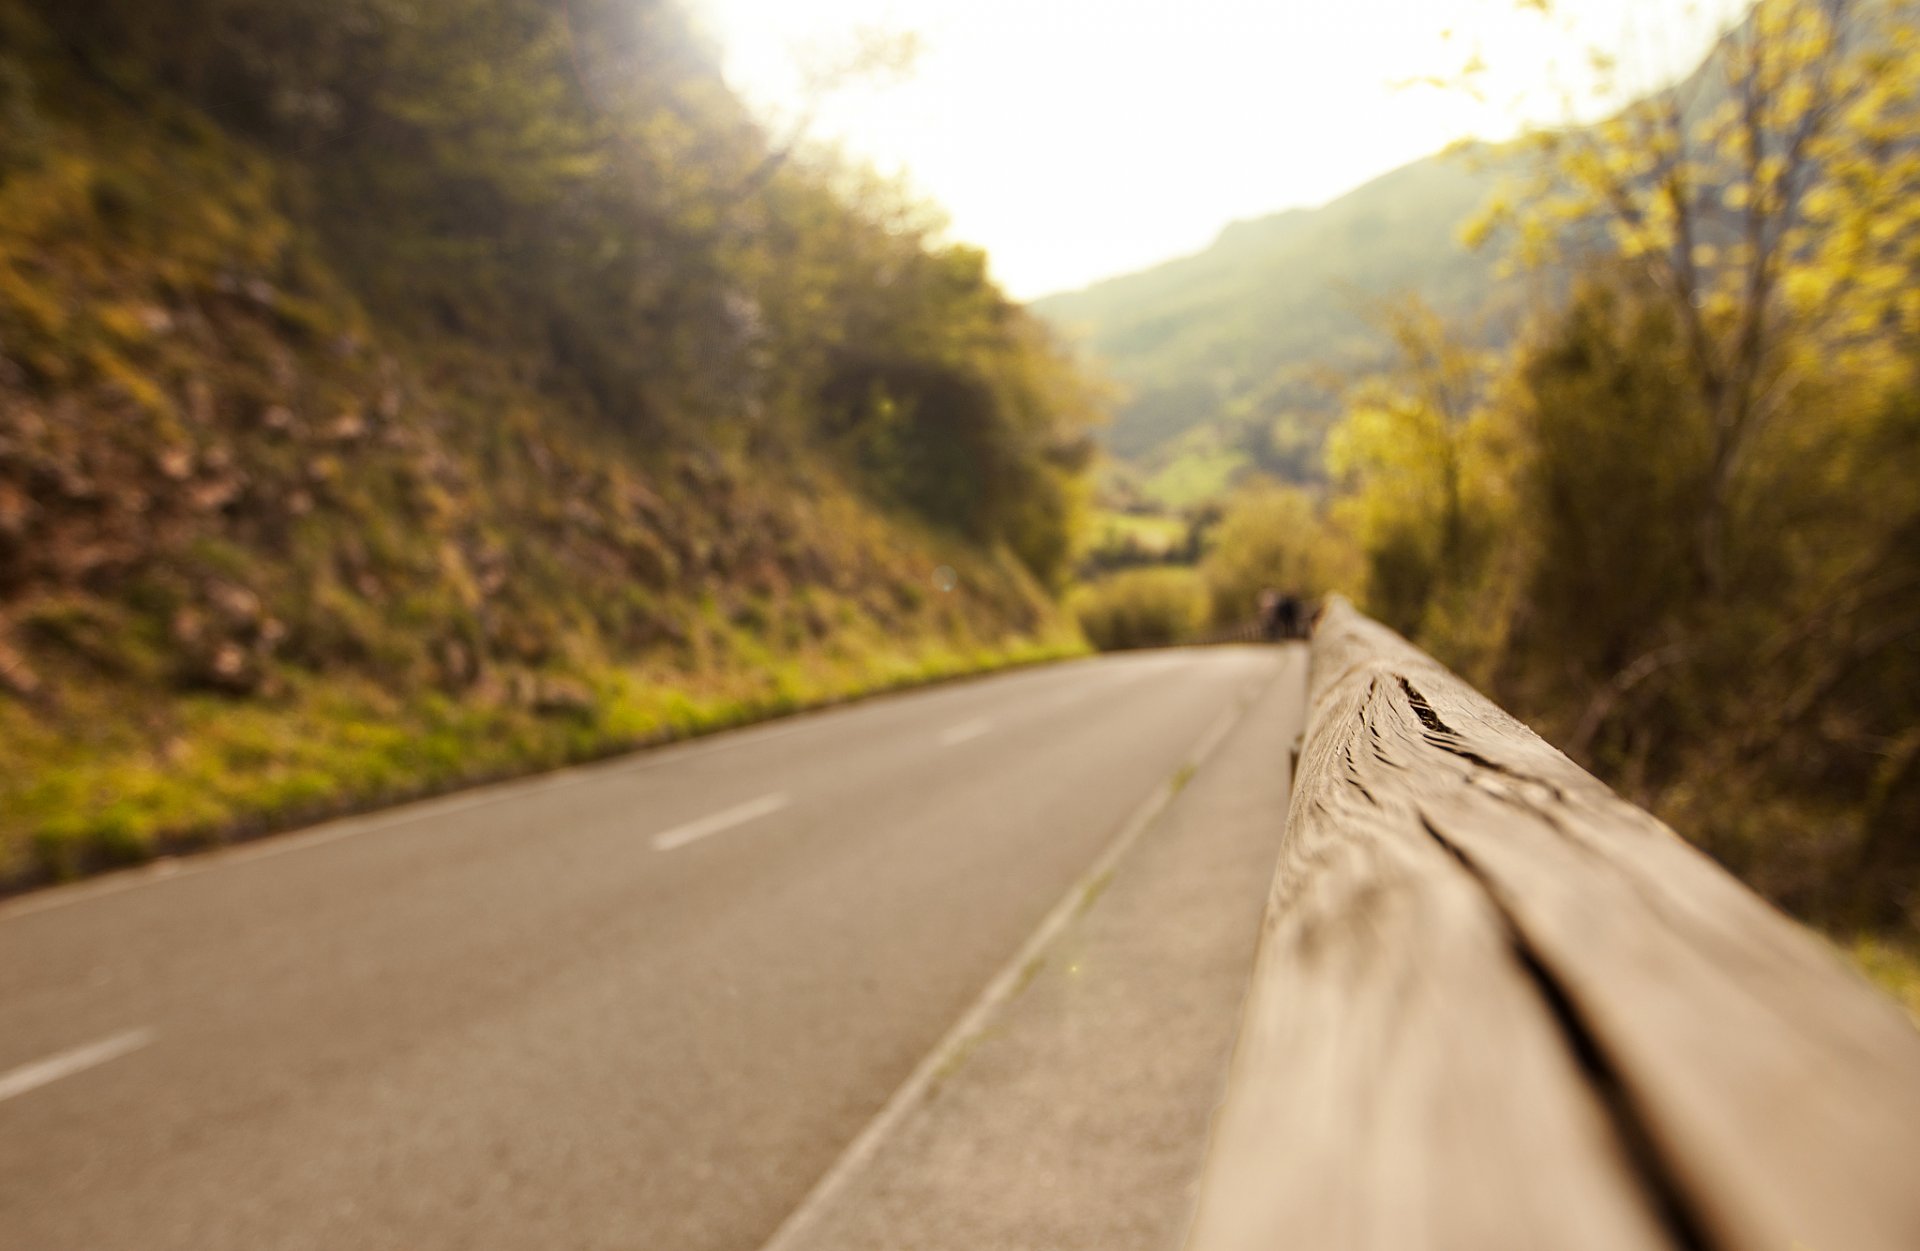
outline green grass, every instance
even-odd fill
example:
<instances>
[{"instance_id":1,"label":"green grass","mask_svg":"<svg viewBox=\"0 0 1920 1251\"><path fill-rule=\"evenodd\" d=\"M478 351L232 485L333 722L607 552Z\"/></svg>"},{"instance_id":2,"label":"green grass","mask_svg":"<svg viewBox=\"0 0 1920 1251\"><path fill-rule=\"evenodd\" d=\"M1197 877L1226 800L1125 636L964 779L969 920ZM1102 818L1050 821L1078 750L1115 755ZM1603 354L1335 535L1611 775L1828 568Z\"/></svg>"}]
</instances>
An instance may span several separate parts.
<instances>
[{"instance_id":1,"label":"green grass","mask_svg":"<svg viewBox=\"0 0 1920 1251\"><path fill-rule=\"evenodd\" d=\"M109 124L53 114L31 160L12 159L0 140L0 406L17 447L0 467L0 496L35 501L27 548L54 569L108 551L114 566L83 578L36 570L0 604L0 890L75 876L412 796L551 767L902 686L1084 651L1085 642L1016 559L874 506L824 458L761 457L625 433L572 387L528 384L550 373L535 348L512 360L477 341L373 317L295 217L283 170L209 128L182 135L143 112ZM60 491L46 491L19 468L69 466ZM269 295L235 295L235 276L258 278ZM939 566L959 573L951 593L932 588ZM232 479L225 502L195 494Z\"/></svg>"},{"instance_id":2,"label":"green grass","mask_svg":"<svg viewBox=\"0 0 1920 1251\"><path fill-rule=\"evenodd\" d=\"M11 764L0 787L0 886L66 879L329 815L469 784L536 771L915 684L1078 654L1085 644L1059 633L972 646L936 639L917 646L846 645L685 673L670 669L602 668L574 677L592 693L588 707L543 713L506 698L455 698L431 692L399 697L368 681L307 680L274 701L241 702L206 696L182 700L171 709L173 724L158 743L101 707L98 734L52 733L9 705L0 707L0 741Z\"/></svg>"},{"instance_id":3,"label":"green grass","mask_svg":"<svg viewBox=\"0 0 1920 1251\"><path fill-rule=\"evenodd\" d=\"M1171 462L1147 479L1144 490L1153 500L1170 509L1184 509L1225 498L1234 482L1251 463L1245 453L1233 448L1222 449L1200 447L1181 451Z\"/></svg>"},{"instance_id":4,"label":"green grass","mask_svg":"<svg viewBox=\"0 0 1920 1251\"><path fill-rule=\"evenodd\" d=\"M1920 1029L1920 951L1882 938L1862 935L1842 944L1842 948L1867 977L1901 1004L1915 1024Z\"/></svg>"},{"instance_id":5,"label":"green grass","mask_svg":"<svg viewBox=\"0 0 1920 1251\"><path fill-rule=\"evenodd\" d=\"M1044 953L1032 957L1022 966L1007 996L1009 1000L1020 997L1032 984L1048 962Z\"/></svg>"},{"instance_id":6,"label":"green grass","mask_svg":"<svg viewBox=\"0 0 1920 1251\"><path fill-rule=\"evenodd\" d=\"M1103 650L1164 646L1188 641L1200 627L1207 607L1206 590L1197 571L1179 565L1124 570L1076 589L1069 603L1090 643Z\"/></svg>"},{"instance_id":7,"label":"green grass","mask_svg":"<svg viewBox=\"0 0 1920 1251\"><path fill-rule=\"evenodd\" d=\"M1086 884L1082 890L1073 914L1076 919L1089 912L1112 883L1115 871L1110 868L1103 871Z\"/></svg>"},{"instance_id":8,"label":"green grass","mask_svg":"<svg viewBox=\"0 0 1920 1251\"><path fill-rule=\"evenodd\" d=\"M1102 509L1092 517L1085 531L1088 550L1119 550L1131 547L1143 552L1162 555L1186 543L1188 526L1185 520L1174 515L1133 513Z\"/></svg>"}]
</instances>

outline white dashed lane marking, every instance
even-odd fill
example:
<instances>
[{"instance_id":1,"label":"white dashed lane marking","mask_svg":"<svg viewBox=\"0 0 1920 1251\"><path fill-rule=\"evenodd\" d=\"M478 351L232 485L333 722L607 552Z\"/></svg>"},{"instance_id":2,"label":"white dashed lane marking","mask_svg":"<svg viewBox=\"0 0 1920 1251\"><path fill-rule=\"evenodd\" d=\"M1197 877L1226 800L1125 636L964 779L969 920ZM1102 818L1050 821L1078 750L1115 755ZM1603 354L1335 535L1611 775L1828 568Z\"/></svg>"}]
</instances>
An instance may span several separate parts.
<instances>
[{"instance_id":1,"label":"white dashed lane marking","mask_svg":"<svg viewBox=\"0 0 1920 1251\"><path fill-rule=\"evenodd\" d=\"M675 827L656 835L653 840L653 847L659 851L673 850L698 840L770 815L788 806L791 799L784 793L774 793Z\"/></svg>"},{"instance_id":2,"label":"white dashed lane marking","mask_svg":"<svg viewBox=\"0 0 1920 1251\"><path fill-rule=\"evenodd\" d=\"M135 1029L89 1044L70 1049L0 1074L0 1101L5 1101L118 1058L148 1045L155 1035L151 1029Z\"/></svg>"}]
</instances>

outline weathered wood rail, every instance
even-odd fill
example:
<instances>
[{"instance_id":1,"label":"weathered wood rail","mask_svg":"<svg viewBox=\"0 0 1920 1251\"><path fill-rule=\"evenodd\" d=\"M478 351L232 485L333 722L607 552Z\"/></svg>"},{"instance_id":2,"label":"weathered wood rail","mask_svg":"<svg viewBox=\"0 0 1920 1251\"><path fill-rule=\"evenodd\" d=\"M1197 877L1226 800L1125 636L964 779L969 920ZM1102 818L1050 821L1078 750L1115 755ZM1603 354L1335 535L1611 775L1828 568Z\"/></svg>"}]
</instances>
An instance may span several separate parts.
<instances>
[{"instance_id":1,"label":"weathered wood rail","mask_svg":"<svg viewBox=\"0 0 1920 1251\"><path fill-rule=\"evenodd\" d=\"M1217 1120L1188 1251L1420 1251L1572 1251L1661 1248L1713 1251L1912 1251L1920 1248L1920 1033L1824 945L1399 636L1334 599L1321 617L1312 644L1309 715L1284 844L1226 1097Z\"/></svg>"}]
</instances>

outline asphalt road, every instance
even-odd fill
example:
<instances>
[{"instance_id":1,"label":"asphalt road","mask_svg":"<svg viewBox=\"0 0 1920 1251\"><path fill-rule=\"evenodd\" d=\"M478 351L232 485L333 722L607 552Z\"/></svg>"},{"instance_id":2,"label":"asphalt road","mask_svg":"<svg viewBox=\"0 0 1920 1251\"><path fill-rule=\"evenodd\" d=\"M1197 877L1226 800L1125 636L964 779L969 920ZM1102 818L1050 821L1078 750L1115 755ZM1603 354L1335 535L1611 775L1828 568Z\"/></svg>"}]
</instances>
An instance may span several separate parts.
<instances>
[{"instance_id":1,"label":"asphalt road","mask_svg":"<svg viewBox=\"0 0 1920 1251\"><path fill-rule=\"evenodd\" d=\"M145 872L0 905L0 1246L13 1251L260 1251L271 1248L672 1248L679 1251L754 1251L778 1226L1140 808L1285 667L1279 649L1221 648L1091 660L903 695L324 827L186 862L169 877Z\"/></svg>"}]
</instances>

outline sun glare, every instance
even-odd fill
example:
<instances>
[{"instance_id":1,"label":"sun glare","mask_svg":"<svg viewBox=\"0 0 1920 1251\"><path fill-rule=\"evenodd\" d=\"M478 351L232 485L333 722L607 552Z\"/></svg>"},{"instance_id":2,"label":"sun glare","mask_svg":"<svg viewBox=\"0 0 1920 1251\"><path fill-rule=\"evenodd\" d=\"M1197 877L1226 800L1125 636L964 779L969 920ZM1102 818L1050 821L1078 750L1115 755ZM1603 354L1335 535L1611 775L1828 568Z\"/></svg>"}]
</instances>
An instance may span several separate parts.
<instances>
[{"instance_id":1,"label":"sun glare","mask_svg":"<svg viewBox=\"0 0 1920 1251\"><path fill-rule=\"evenodd\" d=\"M1691 65L1739 6L1728 0L1692 5L1645 0L1572 0L1544 14L1509 0L1351 0L1335 5L1289 0L1195 0L1177 7L1150 0L829 0L695 0L725 52L729 79L768 114L792 120L807 108L795 53L844 41L860 28L911 31L924 48L915 73L898 86L844 89L818 104L811 132L909 181L948 209L956 236L989 246L999 278L1022 298L1065 289L1201 247L1228 221L1326 201L1381 173L1465 137L1505 139L1527 124L1590 117L1605 108L1589 53L1598 50L1618 63L1618 90L1645 88Z\"/></svg>"}]
</instances>

